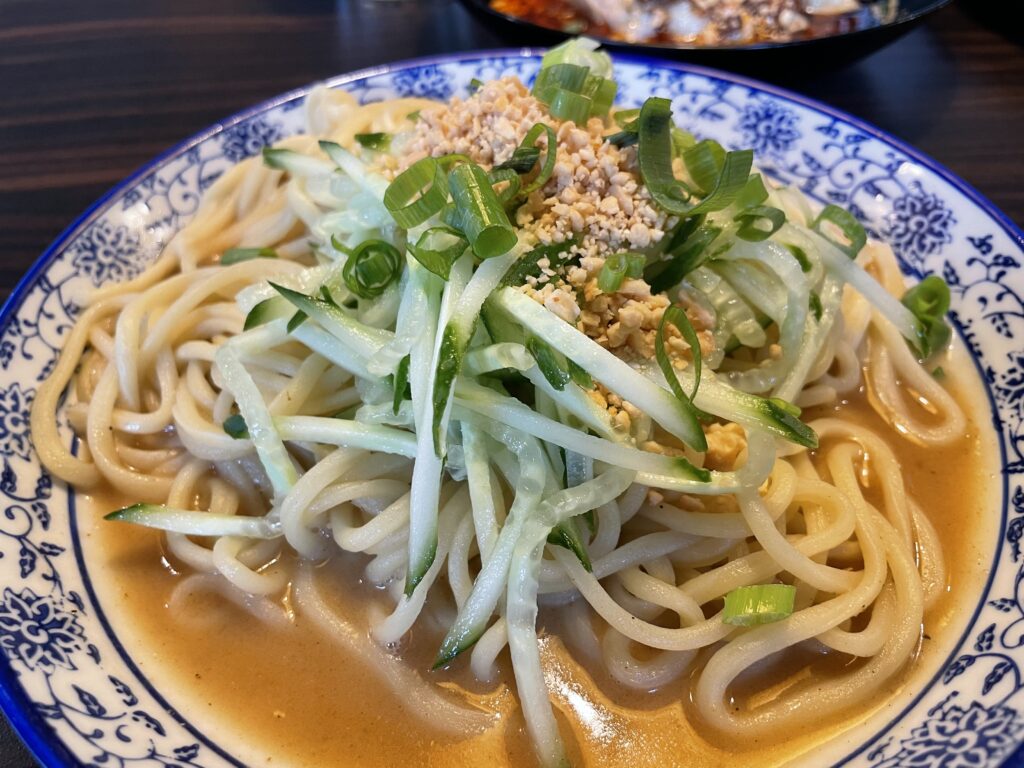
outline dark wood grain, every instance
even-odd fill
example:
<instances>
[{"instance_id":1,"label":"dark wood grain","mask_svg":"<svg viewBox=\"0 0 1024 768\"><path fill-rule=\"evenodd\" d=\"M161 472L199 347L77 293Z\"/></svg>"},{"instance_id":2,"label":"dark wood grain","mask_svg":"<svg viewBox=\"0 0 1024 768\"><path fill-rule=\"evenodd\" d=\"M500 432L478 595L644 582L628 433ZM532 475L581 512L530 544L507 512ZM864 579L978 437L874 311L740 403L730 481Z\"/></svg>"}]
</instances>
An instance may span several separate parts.
<instances>
[{"instance_id":1,"label":"dark wood grain","mask_svg":"<svg viewBox=\"0 0 1024 768\"><path fill-rule=\"evenodd\" d=\"M19 278L58 233L101 194L140 165L195 132L248 105L320 78L387 61L435 53L535 43L525 32L512 32L464 9L456 0L175 0L93 0L89 2L0 0L0 295L6 296ZM966 179L1017 222L1024 221L1024 146L1020 139L1024 110L1024 50L1013 20L1014 4L996 0L961 0L889 47L861 61L838 69L814 60L767 68L748 58L743 67L750 73L846 110L913 144ZM31 757L7 741L0 741L0 766L31 765Z\"/></svg>"}]
</instances>

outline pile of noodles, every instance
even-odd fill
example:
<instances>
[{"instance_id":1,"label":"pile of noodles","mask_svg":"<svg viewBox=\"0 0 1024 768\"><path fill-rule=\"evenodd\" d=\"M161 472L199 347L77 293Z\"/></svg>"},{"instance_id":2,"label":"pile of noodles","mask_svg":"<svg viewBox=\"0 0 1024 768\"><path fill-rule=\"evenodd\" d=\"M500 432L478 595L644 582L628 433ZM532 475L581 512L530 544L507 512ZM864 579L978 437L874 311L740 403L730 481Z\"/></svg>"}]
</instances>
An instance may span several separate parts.
<instances>
[{"instance_id":1,"label":"pile of noodles","mask_svg":"<svg viewBox=\"0 0 1024 768\"><path fill-rule=\"evenodd\" d=\"M402 591L408 563L409 496L413 457L321 443L301 419L333 415L363 402L358 377L331 359L314 326L294 335L275 322L244 332L239 296L259 283L294 284L315 260L309 235L323 212L304 179L287 175L253 158L230 169L208 190L195 217L170 241L157 261L137 278L98 290L67 339L60 361L36 397L31 423L36 449L48 470L78 490L111 488L130 502L149 502L225 515L277 515L281 535L258 539L166 534L170 554L198 574L216 574L247 595L278 597L292 580L297 610L310 615L398 689L425 702L409 710L447 732L470 733L492 721L387 651L406 634L429 604L464 606L508 510L509 490L494 467L487 500L464 481L445 474L440 493L437 553L421 585L409 597ZM894 327L857 294L847 290L841 312L795 401L801 407L835 403L867 385L872 405L891 427L883 435L841 416L811 422L822 442L814 460L805 449L751 433L736 462L737 488L730 494L707 498L632 485L596 510L589 572L569 549L547 545L535 585L539 604L563 611L567 645L587 663L600 663L622 686L647 691L686 679L699 652L705 663L694 678L693 701L703 720L723 734L757 737L870 701L887 688L917 651L924 613L946 586L944 563L936 532L906 489L891 443L905 439L926 447L950 444L964 433L965 417L950 395L921 367ZM302 473L287 493L278 499L249 439L229 436L222 425L234 411L236 394L227 387L219 353L227 344L250 376ZM367 556L364 577L388 590L394 611L372 619L372 644L359 642L360 629L331 614L307 565L293 571L280 564L285 547L312 563L339 551ZM861 660L832 677L792 687L757 707L734 707L729 687L743 672L778 653L807 642ZM279 144L303 154L316 152L316 135L349 145L356 132L395 131L423 101L406 99L361 106L344 94L317 89L307 101L309 134ZM748 629L721 621L722 597L737 587L782 579L797 586L795 611L782 621ZM509 618L500 605L467 659L476 678L494 680L497 658L508 645ZM869 244L858 259L893 295L902 294L903 280L889 248ZM235 246L271 246L280 257L221 266L218 255ZM515 447L490 424L480 427L496 464L515 460ZM80 440L76 457L57 425L57 409L64 408ZM865 456L869 456L874 504L864 497ZM494 507L490 525L476 514L479 503Z\"/></svg>"}]
</instances>

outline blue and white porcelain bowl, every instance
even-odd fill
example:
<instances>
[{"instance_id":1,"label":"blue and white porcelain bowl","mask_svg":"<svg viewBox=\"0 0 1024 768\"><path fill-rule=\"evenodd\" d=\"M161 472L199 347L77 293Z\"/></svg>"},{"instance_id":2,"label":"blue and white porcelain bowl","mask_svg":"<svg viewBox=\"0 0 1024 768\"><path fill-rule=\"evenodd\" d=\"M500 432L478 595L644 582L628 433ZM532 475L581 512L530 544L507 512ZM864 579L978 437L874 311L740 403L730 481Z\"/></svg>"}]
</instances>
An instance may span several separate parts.
<instances>
[{"instance_id":1,"label":"blue and white porcelain bowl","mask_svg":"<svg viewBox=\"0 0 1024 768\"><path fill-rule=\"evenodd\" d=\"M858 729L816 750L810 765L836 764L874 768L1000 766L1024 739L1024 397L1024 234L980 195L937 164L881 132L835 110L765 85L689 66L621 56L616 63L622 105L637 106L650 94L671 97L676 117L691 130L731 146L754 147L765 170L818 200L848 206L874 235L891 243L908 275L941 274L953 290L953 321L984 382L991 420L981 428L995 431L1000 451L998 506L991 510L993 534L979 544L986 581L951 632L943 655L917 678L921 681ZM180 691L157 688L139 668L142 649L123 644L105 614L83 557L74 495L40 468L29 437L28 410L39 384L49 373L63 341L91 290L106 283L126 280L140 272L195 211L201 194L232 164L301 129L305 88L272 100L195 136L127 179L72 225L36 263L0 314L0 706L45 766L239 766L243 734L207 729L184 709ZM515 74L528 81L539 67L539 55L527 50L457 55L388 66L336 78L329 85L351 91L364 102L402 95L443 99L465 92L471 80Z\"/></svg>"}]
</instances>

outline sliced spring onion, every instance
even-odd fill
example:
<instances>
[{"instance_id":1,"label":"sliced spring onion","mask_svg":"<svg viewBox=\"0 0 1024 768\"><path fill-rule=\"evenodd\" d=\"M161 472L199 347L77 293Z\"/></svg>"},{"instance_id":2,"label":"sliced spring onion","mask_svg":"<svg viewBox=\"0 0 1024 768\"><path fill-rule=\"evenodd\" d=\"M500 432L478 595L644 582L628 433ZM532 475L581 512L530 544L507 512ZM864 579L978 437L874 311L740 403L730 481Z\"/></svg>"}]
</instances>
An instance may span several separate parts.
<instances>
[{"instance_id":1,"label":"sliced spring onion","mask_svg":"<svg viewBox=\"0 0 1024 768\"><path fill-rule=\"evenodd\" d=\"M234 439L248 439L249 435L247 426L244 417L240 414L233 414L225 419L222 426L225 432Z\"/></svg>"},{"instance_id":2,"label":"sliced spring onion","mask_svg":"<svg viewBox=\"0 0 1024 768\"><path fill-rule=\"evenodd\" d=\"M838 206L830 204L826 206L822 210L812 224L812 228L818 232L846 254L852 259L857 256L867 241L867 235L863 227L850 212ZM826 223L833 225L839 229L846 242L836 240L822 225Z\"/></svg>"},{"instance_id":3,"label":"sliced spring onion","mask_svg":"<svg viewBox=\"0 0 1024 768\"><path fill-rule=\"evenodd\" d=\"M256 247L249 248L232 248L224 251L219 262L223 266L227 266L252 259L261 258L277 258L277 254L274 249L267 247L260 248Z\"/></svg>"},{"instance_id":4,"label":"sliced spring onion","mask_svg":"<svg viewBox=\"0 0 1024 768\"><path fill-rule=\"evenodd\" d=\"M444 226L437 226L428 229L422 233L415 245L410 244L408 248L413 257L428 270L445 280L448 280L452 266L458 258L462 256L469 246L469 242L457 230Z\"/></svg>"},{"instance_id":5,"label":"sliced spring onion","mask_svg":"<svg viewBox=\"0 0 1024 768\"><path fill-rule=\"evenodd\" d=\"M457 165L472 162L471 158L467 155L462 153L449 153L436 158L439 165L447 172Z\"/></svg>"},{"instance_id":6,"label":"sliced spring onion","mask_svg":"<svg viewBox=\"0 0 1024 768\"><path fill-rule=\"evenodd\" d=\"M633 128L625 128L617 132L609 135L605 137L607 142L620 148L623 148L637 144L639 140L638 132Z\"/></svg>"},{"instance_id":7,"label":"sliced spring onion","mask_svg":"<svg viewBox=\"0 0 1024 768\"><path fill-rule=\"evenodd\" d=\"M752 208L763 204L768 199L768 192L765 186L762 176L758 173L752 173L736 200L736 205L741 209Z\"/></svg>"},{"instance_id":8,"label":"sliced spring onion","mask_svg":"<svg viewBox=\"0 0 1024 768\"><path fill-rule=\"evenodd\" d=\"M745 209L734 217L735 221L740 224L736 234L741 239L751 242L759 242L767 239L782 227L786 220L786 214L780 209L774 207L760 205Z\"/></svg>"},{"instance_id":9,"label":"sliced spring onion","mask_svg":"<svg viewBox=\"0 0 1024 768\"><path fill-rule=\"evenodd\" d=\"M670 254L670 259L651 263L645 271L645 279L650 283L652 292L664 292L676 285L708 258L710 247L722 231L719 227L711 225L699 227L686 241Z\"/></svg>"},{"instance_id":10,"label":"sliced spring onion","mask_svg":"<svg viewBox=\"0 0 1024 768\"><path fill-rule=\"evenodd\" d=\"M539 160L540 156L540 149L534 146L526 145L525 140L524 143L517 147L510 158L504 162L494 167L492 171L507 170L511 170L518 174L526 174L530 172Z\"/></svg>"},{"instance_id":11,"label":"sliced spring onion","mask_svg":"<svg viewBox=\"0 0 1024 768\"><path fill-rule=\"evenodd\" d=\"M330 240L332 248L341 253L349 255L353 254L353 248L348 247L337 235L331 234Z\"/></svg>"},{"instance_id":12,"label":"sliced spring onion","mask_svg":"<svg viewBox=\"0 0 1024 768\"><path fill-rule=\"evenodd\" d=\"M520 175L511 168L505 168L501 169L494 169L487 175L492 187L502 183L506 185L501 191L496 192L501 203L507 205L520 194L522 183Z\"/></svg>"},{"instance_id":13,"label":"sliced spring onion","mask_svg":"<svg viewBox=\"0 0 1024 768\"><path fill-rule=\"evenodd\" d=\"M733 203L747 184L753 159L753 151L748 149L724 153L718 166L718 152L710 142L701 142L685 152L691 156L691 174L702 189L711 190L697 206L690 203L691 195L685 185L675 177L672 168L673 150L671 136L671 104L668 99L653 97L644 102L638 121L639 142L638 155L641 173L655 202L669 213L692 216L723 210Z\"/></svg>"},{"instance_id":14,"label":"sliced spring onion","mask_svg":"<svg viewBox=\"0 0 1024 768\"><path fill-rule=\"evenodd\" d=\"M569 63L559 63L541 68L533 87L533 95L540 101L548 106L549 113L554 117L581 125L591 116L605 116L611 108L617 88L614 81L591 72L589 66Z\"/></svg>"},{"instance_id":15,"label":"sliced spring onion","mask_svg":"<svg viewBox=\"0 0 1024 768\"><path fill-rule=\"evenodd\" d=\"M639 108L631 108L627 109L616 109L612 117L616 125L624 129L635 130L636 126L635 122L639 114Z\"/></svg>"},{"instance_id":16,"label":"sliced spring onion","mask_svg":"<svg viewBox=\"0 0 1024 768\"><path fill-rule=\"evenodd\" d=\"M726 151L717 141L710 139L705 139L686 150L683 154L683 160L688 172L700 191L705 194L709 193L713 189L720 174L725 161Z\"/></svg>"},{"instance_id":17,"label":"sliced spring onion","mask_svg":"<svg viewBox=\"0 0 1024 768\"><path fill-rule=\"evenodd\" d=\"M363 147L374 151L386 152L390 147L392 135L382 132L376 132L374 133L358 133L354 135L355 140Z\"/></svg>"},{"instance_id":18,"label":"sliced spring onion","mask_svg":"<svg viewBox=\"0 0 1024 768\"><path fill-rule=\"evenodd\" d=\"M542 134L546 136L546 146L544 160L537 175L533 180L522 187L521 194L525 196L544 186L551 177L555 164L557 152L557 137L552 127L543 123L536 123L529 129L519 148L536 148L536 143Z\"/></svg>"},{"instance_id":19,"label":"sliced spring onion","mask_svg":"<svg viewBox=\"0 0 1024 768\"><path fill-rule=\"evenodd\" d=\"M671 136L671 104L668 99L652 97L643 104L638 121L639 142L638 155L641 173L655 201L666 211L680 215L695 215L722 210L733 203L747 184L753 159L752 149L724 153L720 145L707 139L684 151L684 160L695 182L708 195L696 207L690 204L691 192L674 174L672 168L673 148Z\"/></svg>"},{"instance_id":20,"label":"sliced spring onion","mask_svg":"<svg viewBox=\"0 0 1024 768\"><path fill-rule=\"evenodd\" d=\"M474 163L465 163L455 167L448 176L454 206L453 223L463 232L477 256L483 260L507 253L517 243L517 237L505 211L484 170Z\"/></svg>"},{"instance_id":21,"label":"sliced spring onion","mask_svg":"<svg viewBox=\"0 0 1024 768\"><path fill-rule=\"evenodd\" d=\"M620 288L625 278L640 278L643 274L646 258L641 254L626 252L619 252L607 258L598 276L598 288L605 293L613 293Z\"/></svg>"},{"instance_id":22,"label":"sliced spring onion","mask_svg":"<svg viewBox=\"0 0 1024 768\"><path fill-rule=\"evenodd\" d=\"M666 211L680 215L687 214L693 206L688 202L691 196L683 183L675 177L672 169L671 118L671 103L668 99L653 97L646 100L637 119L638 133L638 160L643 179L656 203Z\"/></svg>"},{"instance_id":23,"label":"sliced spring onion","mask_svg":"<svg viewBox=\"0 0 1024 768\"><path fill-rule=\"evenodd\" d=\"M371 239L363 242L354 249L345 262L342 273L343 280L351 292L362 298L373 298L380 295L384 290L398 279L401 273L403 259L399 251L390 243L377 239Z\"/></svg>"},{"instance_id":24,"label":"sliced spring onion","mask_svg":"<svg viewBox=\"0 0 1024 768\"><path fill-rule=\"evenodd\" d=\"M552 116L562 120L574 122L579 125L585 124L591 112L592 103L588 97L566 88L561 88L554 91L548 102L549 111ZM571 65L559 65L563 66L573 66Z\"/></svg>"},{"instance_id":25,"label":"sliced spring onion","mask_svg":"<svg viewBox=\"0 0 1024 768\"><path fill-rule=\"evenodd\" d=\"M517 287L526 284L529 277L539 278L543 272L540 261L547 260L547 267L556 272L564 266L572 257L570 253L571 248L579 242L575 238L564 242L538 246L525 254L507 271L501 282L501 286Z\"/></svg>"},{"instance_id":26,"label":"sliced spring onion","mask_svg":"<svg viewBox=\"0 0 1024 768\"><path fill-rule=\"evenodd\" d=\"M471 95L476 93L484 84L483 80L473 77L470 81L467 87L467 90Z\"/></svg>"},{"instance_id":27,"label":"sliced spring onion","mask_svg":"<svg viewBox=\"0 0 1024 768\"><path fill-rule=\"evenodd\" d=\"M427 157L416 162L396 177L388 187L384 195L384 205L401 228L408 229L418 226L441 211L448 201L448 180L442 164L432 157Z\"/></svg>"},{"instance_id":28,"label":"sliced spring onion","mask_svg":"<svg viewBox=\"0 0 1024 768\"><path fill-rule=\"evenodd\" d=\"M673 229L664 249L665 254L670 254L676 252L705 222L706 216L699 216L690 217L681 219L678 225Z\"/></svg>"},{"instance_id":29,"label":"sliced spring onion","mask_svg":"<svg viewBox=\"0 0 1024 768\"><path fill-rule=\"evenodd\" d=\"M690 133L681 129L674 124L671 128L671 136L673 152L674 156L681 158L685 151L696 144L696 138Z\"/></svg>"},{"instance_id":30,"label":"sliced spring onion","mask_svg":"<svg viewBox=\"0 0 1024 768\"><path fill-rule=\"evenodd\" d=\"M732 205L744 187L749 177L753 159L753 150L748 149L728 152L725 157L721 172L711 192L696 206L689 211L689 215L704 214L722 210Z\"/></svg>"},{"instance_id":31,"label":"sliced spring onion","mask_svg":"<svg viewBox=\"0 0 1024 768\"><path fill-rule=\"evenodd\" d=\"M578 37L569 40L549 50L542 58L542 69L548 68L557 64L568 63L587 67L594 75L606 78L611 78L613 69L611 59L607 53L598 50L600 46L598 42L590 38Z\"/></svg>"},{"instance_id":32,"label":"sliced spring onion","mask_svg":"<svg viewBox=\"0 0 1024 768\"><path fill-rule=\"evenodd\" d=\"M795 586L780 584L769 584L739 587L726 594L724 610L722 617L724 623L739 626L752 626L780 621L793 614L796 591Z\"/></svg>"},{"instance_id":33,"label":"sliced spring onion","mask_svg":"<svg viewBox=\"0 0 1024 768\"><path fill-rule=\"evenodd\" d=\"M950 307L950 293L948 285L939 276L929 275L918 284L907 290L900 302L915 315L921 328L920 341L920 352L925 360L945 348L950 340L951 330L944 318Z\"/></svg>"},{"instance_id":34,"label":"sliced spring onion","mask_svg":"<svg viewBox=\"0 0 1024 768\"><path fill-rule=\"evenodd\" d=\"M664 312L656 334L655 349L657 362L677 399L689 405L696 396L700 385L702 363L700 342L694 329L683 309L674 305L666 308ZM687 395L682 389L666 347L665 337L666 323L674 326L680 333L691 349L694 381L691 392Z\"/></svg>"}]
</instances>

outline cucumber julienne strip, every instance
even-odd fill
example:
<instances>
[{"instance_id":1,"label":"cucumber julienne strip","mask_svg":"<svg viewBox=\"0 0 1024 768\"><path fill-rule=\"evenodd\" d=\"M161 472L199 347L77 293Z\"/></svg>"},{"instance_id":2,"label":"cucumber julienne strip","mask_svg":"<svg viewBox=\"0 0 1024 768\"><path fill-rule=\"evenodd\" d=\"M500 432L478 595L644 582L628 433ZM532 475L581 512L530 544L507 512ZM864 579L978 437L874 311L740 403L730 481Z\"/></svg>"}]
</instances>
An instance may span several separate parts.
<instances>
[{"instance_id":1,"label":"cucumber julienne strip","mask_svg":"<svg viewBox=\"0 0 1024 768\"><path fill-rule=\"evenodd\" d=\"M267 147L262 150L262 156L264 164L272 168L286 171L294 176L308 176L320 174L329 174L334 170L330 163L292 150L272 148Z\"/></svg>"},{"instance_id":2,"label":"cucumber julienne strip","mask_svg":"<svg viewBox=\"0 0 1024 768\"><path fill-rule=\"evenodd\" d=\"M736 471L726 472L711 471L711 482L701 483L689 480L643 472L637 474L636 482L650 487L667 489L694 494L709 495L731 494L748 487L760 487L768 477L773 467L775 454L772 436L766 432L748 428L747 432L748 448L748 461Z\"/></svg>"},{"instance_id":3,"label":"cucumber julienne strip","mask_svg":"<svg viewBox=\"0 0 1024 768\"><path fill-rule=\"evenodd\" d=\"M924 330L914 314L867 272L831 241L815 232L807 232L819 247L823 262L827 270L852 286L885 316L899 331L902 336L919 351L923 351Z\"/></svg>"},{"instance_id":4,"label":"cucumber julienne strip","mask_svg":"<svg viewBox=\"0 0 1024 768\"><path fill-rule=\"evenodd\" d=\"M381 174L370 172L369 167L347 150L334 142L328 141L320 141L319 146L342 171L371 194L378 201L382 203L388 186L388 182Z\"/></svg>"},{"instance_id":5,"label":"cucumber julienne strip","mask_svg":"<svg viewBox=\"0 0 1024 768\"><path fill-rule=\"evenodd\" d=\"M560 523L552 529L547 538L548 543L562 547L574 553L587 571L592 572L593 566L585 543L575 520L567 520Z\"/></svg>"},{"instance_id":6,"label":"cucumber julienne strip","mask_svg":"<svg viewBox=\"0 0 1024 768\"><path fill-rule=\"evenodd\" d=\"M440 281L432 279L427 270L421 270L416 285L423 295L423 314L415 320L421 325L421 331L410 347L409 383L412 395L417 445L417 460L414 464L410 495L409 556L405 590L406 596L411 595L431 567L437 551L437 529L442 463L434 450L432 435L433 413L431 397L434 387L435 341L442 316L442 293ZM445 284L444 293L448 297L453 290L458 290L463 278L464 267L458 267L453 271L452 280Z\"/></svg>"},{"instance_id":7,"label":"cucumber julienne strip","mask_svg":"<svg viewBox=\"0 0 1024 768\"><path fill-rule=\"evenodd\" d=\"M341 339L317 326L305 323L289 331L293 337L328 360L333 364L362 378L372 378L371 372L367 368L363 358L355 353Z\"/></svg>"},{"instance_id":8,"label":"cucumber julienne strip","mask_svg":"<svg viewBox=\"0 0 1024 768\"><path fill-rule=\"evenodd\" d=\"M700 390L695 401L697 407L712 414L735 422L748 429L765 430L796 444L815 449L818 444L817 434L797 417L785 409L765 398L743 392L722 382L712 373L705 371L702 377ZM685 370L679 372L680 378L686 380L693 374Z\"/></svg>"},{"instance_id":9,"label":"cucumber julienne strip","mask_svg":"<svg viewBox=\"0 0 1024 768\"><path fill-rule=\"evenodd\" d=\"M308 416L286 416L273 419L280 439L285 440L326 444L377 451L405 456L411 458L416 458L416 437L410 433L386 426L365 424L355 421L328 417Z\"/></svg>"},{"instance_id":10,"label":"cucumber julienne strip","mask_svg":"<svg viewBox=\"0 0 1024 768\"><path fill-rule=\"evenodd\" d=\"M486 566L497 540L500 528L498 520L489 460L487 456L486 436L477 426L466 420L460 424L470 497L474 531L477 541L482 564Z\"/></svg>"},{"instance_id":11,"label":"cucumber julienne strip","mask_svg":"<svg viewBox=\"0 0 1024 768\"><path fill-rule=\"evenodd\" d=\"M251 439L260 461L267 473L274 491L275 498L279 498L288 492L298 479L298 472L274 426L270 412L258 388L241 361L242 346L256 335L262 335L268 326L245 332L223 345L215 354L215 365L220 371L225 389L231 392L245 421Z\"/></svg>"},{"instance_id":12,"label":"cucumber julienne strip","mask_svg":"<svg viewBox=\"0 0 1024 768\"><path fill-rule=\"evenodd\" d=\"M513 553L507 588L506 616L509 645L518 692L527 726L542 764L547 768L568 765L542 671L536 627L537 612L538 578L544 543L552 526L561 522L560 516L579 514L579 507L571 502L564 504L544 504L546 515L528 522ZM612 470L587 484L591 486L604 485L604 500L614 499L628 487L631 481L628 473ZM599 506L602 495L598 491L584 503ZM572 498L573 490L562 491L567 500Z\"/></svg>"},{"instance_id":13,"label":"cucumber julienne strip","mask_svg":"<svg viewBox=\"0 0 1024 768\"><path fill-rule=\"evenodd\" d=\"M546 480L544 456L539 441L532 438L523 439L515 430L490 424L483 420L466 419L517 453L519 460L519 472L515 488L515 496L505 521L490 552L490 557L478 575L463 607L444 639L434 664L435 669L448 663L460 653L473 645L484 631L506 585L512 554L526 520L539 504Z\"/></svg>"},{"instance_id":14,"label":"cucumber julienne strip","mask_svg":"<svg viewBox=\"0 0 1024 768\"><path fill-rule=\"evenodd\" d=\"M334 305L324 300L311 297L289 288L271 282L271 284L280 294L302 312L317 321L324 329L349 346L363 358L369 358L395 336L391 332L371 327L359 322Z\"/></svg>"},{"instance_id":15,"label":"cucumber julienne strip","mask_svg":"<svg viewBox=\"0 0 1024 768\"><path fill-rule=\"evenodd\" d=\"M482 387L462 381L457 387L456 403L460 408L459 413L468 410L502 423L519 429L538 438L615 466L640 471L710 482L711 472L696 467L683 458L651 453L590 435L543 416L512 398L506 398Z\"/></svg>"},{"instance_id":16,"label":"cucumber julienne strip","mask_svg":"<svg viewBox=\"0 0 1024 768\"><path fill-rule=\"evenodd\" d=\"M395 334L393 339L382 347L378 351L367 363L368 372L376 376L384 376L396 374L401 361L407 357L414 343L422 333L422 324L420 320L427 309L428 286L434 291L440 290L434 277L420 264L411 255L407 255L405 278L395 324Z\"/></svg>"},{"instance_id":17,"label":"cucumber julienne strip","mask_svg":"<svg viewBox=\"0 0 1024 768\"><path fill-rule=\"evenodd\" d=\"M183 510L155 504L136 504L105 515L104 520L126 522L176 533L200 536L237 536L255 539L273 539L283 535L280 521L266 517L251 517L240 515L222 515L203 511Z\"/></svg>"},{"instance_id":18,"label":"cucumber julienne strip","mask_svg":"<svg viewBox=\"0 0 1024 768\"><path fill-rule=\"evenodd\" d=\"M532 383L538 391L543 392L555 402L557 406L578 419L586 427L596 432L602 437L612 440L625 436L616 432L607 410L599 406L592 400L577 386L568 385L561 390L555 389L535 365L524 371L525 377Z\"/></svg>"},{"instance_id":19,"label":"cucumber julienne strip","mask_svg":"<svg viewBox=\"0 0 1024 768\"><path fill-rule=\"evenodd\" d=\"M468 352L463 359L463 371L466 375L475 376L486 374L497 370L510 369L525 371L533 367L535 363L534 359L523 345L511 342L500 342L484 347L479 347Z\"/></svg>"},{"instance_id":20,"label":"cucumber julienne strip","mask_svg":"<svg viewBox=\"0 0 1024 768\"><path fill-rule=\"evenodd\" d=\"M538 609L537 598L539 589L538 576L544 545L549 529L539 522L528 525L513 552L508 581L506 607L507 633L517 691L529 734L543 768L554 768L568 765L542 669L536 626Z\"/></svg>"},{"instance_id":21,"label":"cucumber julienne strip","mask_svg":"<svg viewBox=\"0 0 1024 768\"><path fill-rule=\"evenodd\" d=\"M641 375L619 358L520 292L509 288L504 288L495 293L490 300L528 330L565 354L594 378L603 382L608 388L646 412L664 428L697 450L702 451L707 449L706 438L694 413L685 407L666 389Z\"/></svg>"},{"instance_id":22,"label":"cucumber julienne strip","mask_svg":"<svg viewBox=\"0 0 1024 768\"><path fill-rule=\"evenodd\" d=\"M483 632L507 582L509 565L517 542L521 539L525 525L536 522L545 533L581 514L597 508L621 495L632 483L635 472L614 468L573 488L559 490L540 502L544 482L543 455L539 443L529 437L524 441L513 428L505 428L496 435L510 447L520 446L520 475L513 504L505 524L500 530L490 558L481 572L462 610L443 641L434 666L441 667L472 646ZM489 425L484 428L494 434L494 427Z\"/></svg>"},{"instance_id":23,"label":"cucumber julienne strip","mask_svg":"<svg viewBox=\"0 0 1024 768\"><path fill-rule=\"evenodd\" d=\"M497 287L506 272L520 255L519 248L513 248L511 252L484 261L476 270L452 308L451 316L444 329L436 359L436 367L432 397L433 413L433 442L435 454L440 457L444 454L445 433L450 415L452 389L462 366L462 361L471 339L484 301Z\"/></svg>"}]
</instances>

